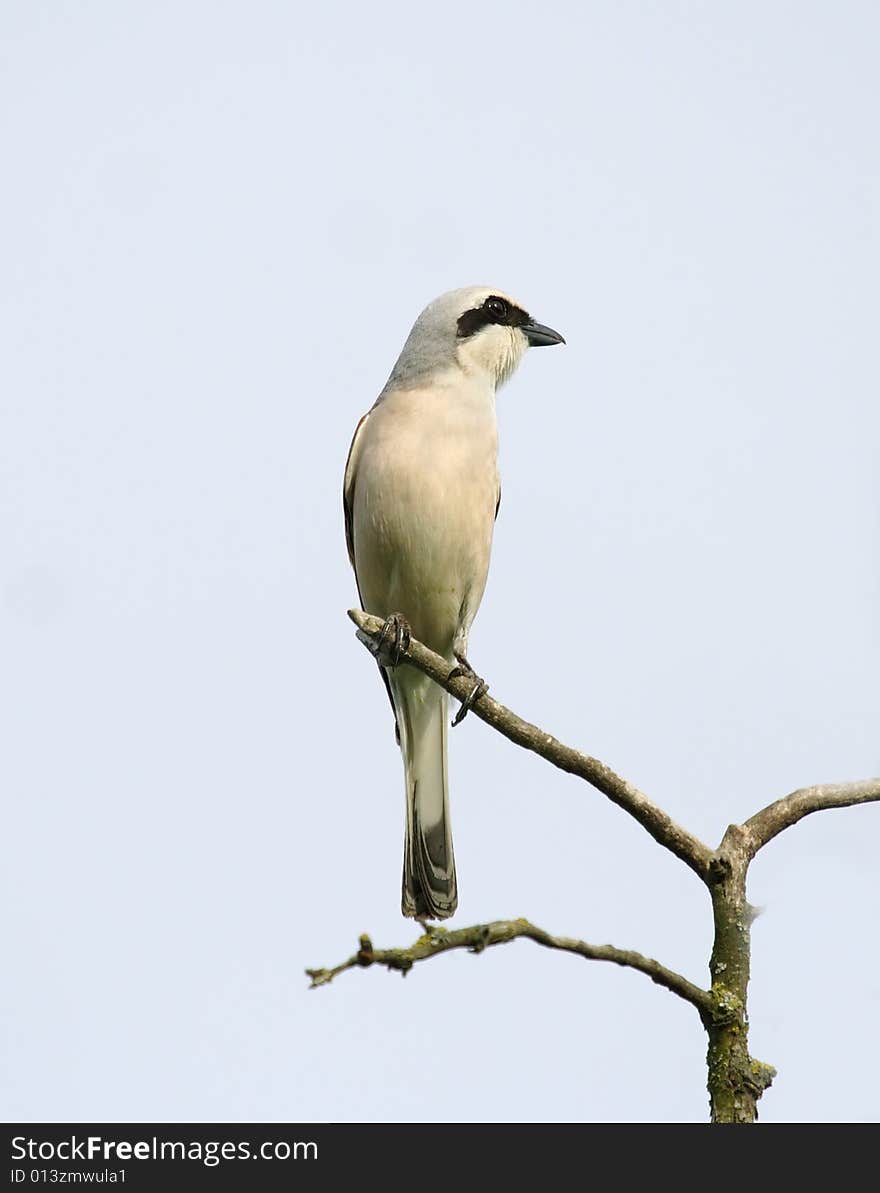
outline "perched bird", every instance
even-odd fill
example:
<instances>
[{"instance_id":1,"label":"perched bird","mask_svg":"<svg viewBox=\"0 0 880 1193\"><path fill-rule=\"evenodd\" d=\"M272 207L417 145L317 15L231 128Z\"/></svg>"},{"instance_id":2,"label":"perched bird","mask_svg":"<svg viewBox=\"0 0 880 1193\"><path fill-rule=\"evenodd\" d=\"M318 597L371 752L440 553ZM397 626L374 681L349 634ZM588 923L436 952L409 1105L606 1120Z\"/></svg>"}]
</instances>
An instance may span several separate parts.
<instances>
[{"instance_id":1,"label":"perched bird","mask_svg":"<svg viewBox=\"0 0 880 1193\"><path fill-rule=\"evenodd\" d=\"M486 689L467 661L468 634L486 584L494 524L500 502L495 393L516 369L528 347L565 343L560 333L538 323L510 296L489 287L469 287L448 292L430 303L416 320L381 395L355 429L345 471L343 497L347 545L363 610L387 619L381 638L399 649L408 632L474 678L474 689L455 722ZM394 649L376 653L391 700L405 769L406 827L401 911L408 917L440 919L453 915L458 901L447 787L447 695L439 686L410 666L397 667Z\"/></svg>"}]
</instances>

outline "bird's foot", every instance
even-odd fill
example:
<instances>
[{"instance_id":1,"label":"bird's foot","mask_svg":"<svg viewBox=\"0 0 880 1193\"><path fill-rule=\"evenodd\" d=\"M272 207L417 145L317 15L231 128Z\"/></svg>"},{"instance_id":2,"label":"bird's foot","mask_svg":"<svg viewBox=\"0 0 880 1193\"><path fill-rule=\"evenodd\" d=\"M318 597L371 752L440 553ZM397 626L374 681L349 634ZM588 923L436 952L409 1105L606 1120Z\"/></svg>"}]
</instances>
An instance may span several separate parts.
<instances>
[{"instance_id":1,"label":"bird's foot","mask_svg":"<svg viewBox=\"0 0 880 1193\"><path fill-rule=\"evenodd\" d=\"M368 646L382 667L397 667L404 653L409 649L411 639L411 628L405 617L399 613L392 613L385 621L377 637L370 639Z\"/></svg>"},{"instance_id":2,"label":"bird's foot","mask_svg":"<svg viewBox=\"0 0 880 1193\"><path fill-rule=\"evenodd\" d=\"M470 678L475 682L472 689L462 702L459 710L452 722L452 728L460 724L476 701L487 693L489 686L475 671L463 653L456 652L455 656L458 664L450 673L449 678L464 677Z\"/></svg>"}]
</instances>

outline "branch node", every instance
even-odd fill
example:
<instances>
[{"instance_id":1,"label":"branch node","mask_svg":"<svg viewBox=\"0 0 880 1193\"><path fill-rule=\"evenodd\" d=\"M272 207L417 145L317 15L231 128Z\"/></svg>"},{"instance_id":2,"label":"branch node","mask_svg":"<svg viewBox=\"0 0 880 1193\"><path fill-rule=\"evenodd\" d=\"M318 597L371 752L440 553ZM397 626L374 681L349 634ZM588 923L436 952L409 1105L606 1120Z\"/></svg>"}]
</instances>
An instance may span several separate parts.
<instances>
[{"instance_id":1,"label":"branch node","mask_svg":"<svg viewBox=\"0 0 880 1193\"><path fill-rule=\"evenodd\" d=\"M762 915L764 914L766 908L762 905L754 905L746 902L744 910L745 911L745 915L750 925Z\"/></svg>"},{"instance_id":2,"label":"branch node","mask_svg":"<svg viewBox=\"0 0 880 1193\"><path fill-rule=\"evenodd\" d=\"M749 1073L745 1075L745 1079L754 1092L756 1098L760 1098L764 1091L770 1087L777 1074L776 1069L772 1066L750 1057Z\"/></svg>"},{"instance_id":3,"label":"branch node","mask_svg":"<svg viewBox=\"0 0 880 1193\"><path fill-rule=\"evenodd\" d=\"M490 936L489 925L482 925L478 930L478 934L471 944L469 950L471 953L476 954L482 953L489 944Z\"/></svg>"},{"instance_id":4,"label":"branch node","mask_svg":"<svg viewBox=\"0 0 880 1193\"><path fill-rule=\"evenodd\" d=\"M724 860L716 855L710 860L707 873L707 881L710 886L718 886L723 884L730 874L730 865Z\"/></svg>"},{"instance_id":5,"label":"branch node","mask_svg":"<svg viewBox=\"0 0 880 1193\"><path fill-rule=\"evenodd\" d=\"M717 1028L729 1026L741 1020L744 1010L742 1000L727 986L714 984L711 992L712 1002L709 1014L713 1026ZM720 963L719 970L726 967L725 963Z\"/></svg>"}]
</instances>

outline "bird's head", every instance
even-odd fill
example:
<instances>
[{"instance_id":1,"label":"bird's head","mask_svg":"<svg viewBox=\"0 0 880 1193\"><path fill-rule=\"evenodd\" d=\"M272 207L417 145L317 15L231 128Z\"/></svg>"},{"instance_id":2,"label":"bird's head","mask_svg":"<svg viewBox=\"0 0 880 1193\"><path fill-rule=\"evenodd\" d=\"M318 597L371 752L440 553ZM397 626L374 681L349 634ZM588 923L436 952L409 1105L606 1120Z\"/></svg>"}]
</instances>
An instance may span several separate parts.
<instances>
[{"instance_id":1,"label":"bird's head","mask_svg":"<svg viewBox=\"0 0 880 1193\"><path fill-rule=\"evenodd\" d=\"M414 325L391 377L391 383L404 384L428 372L438 372L457 367L466 373L484 375L496 389L514 373L528 347L566 343L558 332L535 321L519 302L499 289L481 286L454 290L442 295L427 306Z\"/></svg>"}]
</instances>

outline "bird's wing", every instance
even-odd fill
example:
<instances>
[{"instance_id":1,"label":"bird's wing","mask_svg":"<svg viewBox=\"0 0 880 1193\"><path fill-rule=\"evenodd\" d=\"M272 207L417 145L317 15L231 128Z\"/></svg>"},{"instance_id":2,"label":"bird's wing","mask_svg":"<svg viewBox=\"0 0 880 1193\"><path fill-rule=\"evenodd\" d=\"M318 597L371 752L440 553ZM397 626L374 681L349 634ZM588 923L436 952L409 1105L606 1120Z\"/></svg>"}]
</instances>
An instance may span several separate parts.
<instances>
[{"instance_id":1,"label":"bird's wing","mask_svg":"<svg viewBox=\"0 0 880 1193\"><path fill-rule=\"evenodd\" d=\"M343 489L343 504L346 541L349 559L354 572L361 608L365 608L360 588L355 560L354 539L353 505L357 470L357 463L360 452L361 436L369 416L369 411L358 422L350 447L345 469ZM400 745L400 732L394 700L386 669L379 664L379 670L391 704L395 719L395 732L396 740Z\"/></svg>"},{"instance_id":2,"label":"bird's wing","mask_svg":"<svg viewBox=\"0 0 880 1193\"><path fill-rule=\"evenodd\" d=\"M343 505L345 524L346 544L351 565L355 571L355 577L357 582L354 548L353 505L360 437L369 416L369 411L359 421L355 430L349 451L345 469L343 491Z\"/></svg>"}]
</instances>

